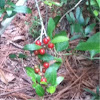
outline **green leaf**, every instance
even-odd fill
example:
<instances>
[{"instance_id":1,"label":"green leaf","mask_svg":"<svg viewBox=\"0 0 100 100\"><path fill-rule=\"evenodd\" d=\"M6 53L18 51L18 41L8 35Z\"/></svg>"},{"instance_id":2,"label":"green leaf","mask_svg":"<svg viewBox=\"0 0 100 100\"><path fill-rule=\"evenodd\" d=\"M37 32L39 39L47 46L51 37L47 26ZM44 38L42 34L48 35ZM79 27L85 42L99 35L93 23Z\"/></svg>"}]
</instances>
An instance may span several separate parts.
<instances>
[{"instance_id":1,"label":"green leaf","mask_svg":"<svg viewBox=\"0 0 100 100\"><path fill-rule=\"evenodd\" d=\"M27 75L29 76L34 83L36 83L36 79L34 69L30 67L25 67Z\"/></svg>"},{"instance_id":2,"label":"green leaf","mask_svg":"<svg viewBox=\"0 0 100 100\"><path fill-rule=\"evenodd\" d=\"M73 23L70 27L71 34L72 36L75 30L74 29L74 25Z\"/></svg>"},{"instance_id":3,"label":"green leaf","mask_svg":"<svg viewBox=\"0 0 100 100\"><path fill-rule=\"evenodd\" d=\"M0 9L0 18L5 11L4 9Z\"/></svg>"},{"instance_id":4,"label":"green leaf","mask_svg":"<svg viewBox=\"0 0 100 100\"><path fill-rule=\"evenodd\" d=\"M12 2L7 2L8 5L12 7L13 7L17 6Z\"/></svg>"},{"instance_id":5,"label":"green leaf","mask_svg":"<svg viewBox=\"0 0 100 100\"><path fill-rule=\"evenodd\" d=\"M41 49L42 47L35 44L28 44L24 46L24 50L27 50L32 51Z\"/></svg>"},{"instance_id":6,"label":"green leaf","mask_svg":"<svg viewBox=\"0 0 100 100\"><path fill-rule=\"evenodd\" d=\"M35 83L36 84L32 84L32 88L33 86L34 90L37 84Z\"/></svg>"},{"instance_id":7,"label":"green leaf","mask_svg":"<svg viewBox=\"0 0 100 100\"><path fill-rule=\"evenodd\" d=\"M44 3L45 4L49 6L52 6L52 3L48 1L43 1Z\"/></svg>"},{"instance_id":8,"label":"green leaf","mask_svg":"<svg viewBox=\"0 0 100 100\"><path fill-rule=\"evenodd\" d=\"M61 3L57 2L53 2L51 1L53 5L61 7L63 5Z\"/></svg>"},{"instance_id":9,"label":"green leaf","mask_svg":"<svg viewBox=\"0 0 100 100\"><path fill-rule=\"evenodd\" d=\"M9 58L13 59L18 57L15 55L17 54L9 54Z\"/></svg>"},{"instance_id":10,"label":"green leaf","mask_svg":"<svg viewBox=\"0 0 100 100\"><path fill-rule=\"evenodd\" d=\"M55 47L57 51L62 51L68 48L69 44L69 42L67 41L59 43L57 43L55 45Z\"/></svg>"},{"instance_id":11,"label":"green leaf","mask_svg":"<svg viewBox=\"0 0 100 100\"><path fill-rule=\"evenodd\" d=\"M50 64L50 68L55 69L57 71L61 65L61 62L57 62L55 63L51 65Z\"/></svg>"},{"instance_id":12,"label":"green leaf","mask_svg":"<svg viewBox=\"0 0 100 100\"><path fill-rule=\"evenodd\" d=\"M50 86L45 90L49 93L52 94L56 91L56 87L54 86Z\"/></svg>"},{"instance_id":13,"label":"green leaf","mask_svg":"<svg viewBox=\"0 0 100 100\"><path fill-rule=\"evenodd\" d=\"M98 4L98 5L100 9L100 0L96 0Z\"/></svg>"},{"instance_id":14,"label":"green leaf","mask_svg":"<svg viewBox=\"0 0 100 100\"><path fill-rule=\"evenodd\" d=\"M50 67L46 70L45 75L46 79L47 77L47 83L50 83L51 85L55 85L56 83L57 71L51 67Z\"/></svg>"},{"instance_id":15,"label":"green leaf","mask_svg":"<svg viewBox=\"0 0 100 100\"><path fill-rule=\"evenodd\" d=\"M79 6L78 8L77 6L76 11L76 18L78 22L82 25L84 25L85 24L83 16L82 11Z\"/></svg>"},{"instance_id":16,"label":"green leaf","mask_svg":"<svg viewBox=\"0 0 100 100\"><path fill-rule=\"evenodd\" d=\"M92 60L94 56L99 53L99 51L93 50L91 51L90 52L91 58Z\"/></svg>"},{"instance_id":17,"label":"green leaf","mask_svg":"<svg viewBox=\"0 0 100 100\"><path fill-rule=\"evenodd\" d=\"M60 58L54 57L54 61L55 59L57 63L58 62L62 63L62 58Z\"/></svg>"},{"instance_id":18,"label":"green leaf","mask_svg":"<svg viewBox=\"0 0 100 100\"><path fill-rule=\"evenodd\" d=\"M45 85L47 85L47 82L40 82L40 84Z\"/></svg>"},{"instance_id":19,"label":"green leaf","mask_svg":"<svg viewBox=\"0 0 100 100\"><path fill-rule=\"evenodd\" d=\"M99 15L99 11L95 10L93 12L95 16L98 16Z\"/></svg>"},{"instance_id":20,"label":"green leaf","mask_svg":"<svg viewBox=\"0 0 100 100\"><path fill-rule=\"evenodd\" d=\"M70 16L73 21L74 22L75 22L75 18L73 12L70 12Z\"/></svg>"},{"instance_id":21,"label":"green leaf","mask_svg":"<svg viewBox=\"0 0 100 100\"><path fill-rule=\"evenodd\" d=\"M0 8L4 8L5 4L5 0L0 0Z\"/></svg>"},{"instance_id":22,"label":"green leaf","mask_svg":"<svg viewBox=\"0 0 100 100\"><path fill-rule=\"evenodd\" d=\"M85 29L85 33L86 35L92 32L92 31L96 24L92 24L88 25Z\"/></svg>"},{"instance_id":23,"label":"green leaf","mask_svg":"<svg viewBox=\"0 0 100 100\"><path fill-rule=\"evenodd\" d=\"M77 39L81 37L81 35L74 35L74 36L70 38L70 41Z\"/></svg>"},{"instance_id":24,"label":"green leaf","mask_svg":"<svg viewBox=\"0 0 100 100\"><path fill-rule=\"evenodd\" d=\"M88 50L86 51L95 50L99 50L100 53L100 44L96 42L82 42L78 44L76 48L76 50L80 50L84 51Z\"/></svg>"},{"instance_id":25,"label":"green leaf","mask_svg":"<svg viewBox=\"0 0 100 100\"><path fill-rule=\"evenodd\" d=\"M48 62L54 59L54 57L53 56L46 53L47 54L42 55L38 55L38 58L44 61Z\"/></svg>"},{"instance_id":26,"label":"green leaf","mask_svg":"<svg viewBox=\"0 0 100 100\"><path fill-rule=\"evenodd\" d=\"M90 20L90 17L87 17L85 21L85 25L87 25Z\"/></svg>"},{"instance_id":27,"label":"green leaf","mask_svg":"<svg viewBox=\"0 0 100 100\"><path fill-rule=\"evenodd\" d=\"M36 85L35 90L38 96L44 96L45 92L43 88L42 89L41 85L37 84L39 85Z\"/></svg>"},{"instance_id":28,"label":"green leaf","mask_svg":"<svg viewBox=\"0 0 100 100\"><path fill-rule=\"evenodd\" d=\"M13 11L14 11L18 13L31 13L31 9L26 6L15 6Z\"/></svg>"},{"instance_id":29,"label":"green leaf","mask_svg":"<svg viewBox=\"0 0 100 100\"><path fill-rule=\"evenodd\" d=\"M40 83L41 77L40 75L36 74L35 73L36 80L39 84Z\"/></svg>"},{"instance_id":30,"label":"green leaf","mask_svg":"<svg viewBox=\"0 0 100 100\"><path fill-rule=\"evenodd\" d=\"M75 23L74 26L74 32L79 33L83 32L82 31L82 27L79 23Z\"/></svg>"},{"instance_id":31,"label":"green leaf","mask_svg":"<svg viewBox=\"0 0 100 100\"><path fill-rule=\"evenodd\" d=\"M18 57L19 58L27 59L26 58L28 57L24 54L20 53Z\"/></svg>"},{"instance_id":32,"label":"green leaf","mask_svg":"<svg viewBox=\"0 0 100 100\"><path fill-rule=\"evenodd\" d=\"M67 14L66 13L66 17L69 23L71 24L73 21L73 19Z\"/></svg>"},{"instance_id":33,"label":"green leaf","mask_svg":"<svg viewBox=\"0 0 100 100\"><path fill-rule=\"evenodd\" d=\"M93 95L96 95L96 93L87 88L83 90L85 90L85 91Z\"/></svg>"},{"instance_id":34,"label":"green leaf","mask_svg":"<svg viewBox=\"0 0 100 100\"><path fill-rule=\"evenodd\" d=\"M55 5L56 6L60 6L61 8L62 5L60 3L51 1L44 1L45 4L50 6Z\"/></svg>"},{"instance_id":35,"label":"green leaf","mask_svg":"<svg viewBox=\"0 0 100 100\"><path fill-rule=\"evenodd\" d=\"M55 16L57 17L53 17L55 18L53 19L55 23L55 25L56 27L61 17L59 16Z\"/></svg>"},{"instance_id":36,"label":"green leaf","mask_svg":"<svg viewBox=\"0 0 100 100\"><path fill-rule=\"evenodd\" d=\"M54 37L51 41L53 43L58 43L68 41L69 39L67 36L65 31L62 31L60 32L56 35Z\"/></svg>"},{"instance_id":37,"label":"green leaf","mask_svg":"<svg viewBox=\"0 0 100 100\"><path fill-rule=\"evenodd\" d=\"M11 16L13 9L14 8L6 8L6 13L7 11L8 16Z\"/></svg>"},{"instance_id":38,"label":"green leaf","mask_svg":"<svg viewBox=\"0 0 100 100\"><path fill-rule=\"evenodd\" d=\"M100 37L99 39L100 35L100 32L99 32L95 34L89 38L86 42L82 42L77 45L76 50L81 50L85 51L85 50L89 51L94 50L100 52Z\"/></svg>"},{"instance_id":39,"label":"green leaf","mask_svg":"<svg viewBox=\"0 0 100 100\"><path fill-rule=\"evenodd\" d=\"M67 4L67 0L60 0L62 5L65 4Z\"/></svg>"},{"instance_id":40,"label":"green leaf","mask_svg":"<svg viewBox=\"0 0 100 100\"><path fill-rule=\"evenodd\" d=\"M97 86L96 89L96 93L99 97L100 96L99 91L99 86Z\"/></svg>"},{"instance_id":41,"label":"green leaf","mask_svg":"<svg viewBox=\"0 0 100 100\"><path fill-rule=\"evenodd\" d=\"M51 18L49 18L47 30L48 35L52 40L52 34L55 28L55 23L53 19Z\"/></svg>"},{"instance_id":42,"label":"green leaf","mask_svg":"<svg viewBox=\"0 0 100 100\"><path fill-rule=\"evenodd\" d=\"M60 76L58 77L57 77L56 81L56 85L55 86L59 85L64 79L64 77Z\"/></svg>"}]
</instances>

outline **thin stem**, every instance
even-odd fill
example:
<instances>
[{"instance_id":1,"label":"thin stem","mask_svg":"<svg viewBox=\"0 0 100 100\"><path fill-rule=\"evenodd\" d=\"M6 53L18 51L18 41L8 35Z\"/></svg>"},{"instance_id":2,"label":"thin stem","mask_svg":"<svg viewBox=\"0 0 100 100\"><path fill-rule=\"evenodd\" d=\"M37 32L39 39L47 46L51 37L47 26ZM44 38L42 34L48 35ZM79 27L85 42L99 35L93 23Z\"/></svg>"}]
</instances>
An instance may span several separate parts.
<instances>
[{"instance_id":1,"label":"thin stem","mask_svg":"<svg viewBox=\"0 0 100 100\"><path fill-rule=\"evenodd\" d=\"M42 17L40 11L39 7L38 2L39 1L35 0L37 9L39 14L41 25L41 31L40 38L40 42L42 42L42 37L43 35L47 36L46 31L44 26Z\"/></svg>"},{"instance_id":2,"label":"thin stem","mask_svg":"<svg viewBox=\"0 0 100 100\"><path fill-rule=\"evenodd\" d=\"M80 0L74 7L69 10L63 15L59 21L60 23L62 20L66 15L67 14L76 8L82 1L83 0Z\"/></svg>"}]
</instances>

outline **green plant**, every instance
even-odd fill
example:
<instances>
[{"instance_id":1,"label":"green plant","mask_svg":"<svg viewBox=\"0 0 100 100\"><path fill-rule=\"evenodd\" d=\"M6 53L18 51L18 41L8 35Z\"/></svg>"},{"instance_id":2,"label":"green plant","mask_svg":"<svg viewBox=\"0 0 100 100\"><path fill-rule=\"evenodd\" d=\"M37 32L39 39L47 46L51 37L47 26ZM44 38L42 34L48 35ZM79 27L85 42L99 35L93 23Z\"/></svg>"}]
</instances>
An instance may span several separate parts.
<instances>
[{"instance_id":1,"label":"green plant","mask_svg":"<svg viewBox=\"0 0 100 100\"><path fill-rule=\"evenodd\" d=\"M33 16L30 22L25 22L29 27L29 33L31 34L34 39L40 35L40 31L39 30L41 23L40 24L40 19L38 17L34 16L34 18Z\"/></svg>"},{"instance_id":2,"label":"green plant","mask_svg":"<svg viewBox=\"0 0 100 100\"><path fill-rule=\"evenodd\" d=\"M35 53L42 62L39 63L42 63L38 66L40 66L37 72L36 68L35 71L33 68L29 67L27 67L25 68L27 73L30 78L31 76L31 78L33 82L33 86L32 86L35 90L38 95L40 96L44 96L45 92L45 89L48 93L52 93L51 94L55 92L56 90L57 85L59 85L62 81L64 78L60 76L61 77L57 77L57 71L59 68L62 62L62 59L60 58L55 57L47 53L46 50L47 48L49 51L48 46L50 43L50 48L59 43L68 42L69 39L68 38L65 31L62 31L58 34L54 36L53 36L52 32L53 33L55 26L56 28L54 20L51 18L50 17L48 24L48 30L47 28L48 36L44 39L49 39L49 41L45 41L45 43L43 38L43 42L41 42L38 40L34 43L36 44L28 44L24 46L24 50L28 50L32 52L34 51L34 52L36 51L36 53ZM51 64L48 63L51 61L53 61L54 59L55 63ZM38 49L39 53L37 53L36 49L37 51ZM49 36L50 38L47 37ZM53 44L53 46L51 45L52 44ZM42 68L44 67L45 69Z\"/></svg>"},{"instance_id":3,"label":"green plant","mask_svg":"<svg viewBox=\"0 0 100 100\"><path fill-rule=\"evenodd\" d=\"M88 17L84 19L81 8L79 7L77 7L76 10L75 16L73 12L70 12L70 13L66 15L66 17L70 25L70 29L72 37L69 39L72 40L79 38L83 38L88 37L94 28L96 24L95 23L88 25L88 23L90 20L90 18Z\"/></svg>"},{"instance_id":4,"label":"green plant","mask_svg":"<svg viewBox=\"0 0 100 100\"><path fill-rule=\"evenodd\" d=\"M92 91L89 89L84 89L84 90L92 95L92 96L91 100L100 100L100 95L99 86L97 86L96 89L96 93Z\"/></svg>"},{"instance_id":5,"label":"green plant","mask_svg":"<svg viewBox=\"0 0 100 100\"><path fill-rule=\"evenodd\" d=\"M99 21L100 21L99 15L100 5L100 0L89 0L85 3L88 5L88 10L89 8L90 13L92 13L95 18Z\"/></svg>"},{"instance_id":6,"label":"green plant","mask_svg":"<svg viewBox=\"0 0 100 100\"><path fill-rule=\"evenodd\" d=\"M15 5L12 1L11 3L11 0L6 0L8 1L2 0L0 0L0 18L4 13L4 15L3 19L8 18L13 16L17 13L31 13L31 9L26 6L19 6Z\"/></svg>"}]
</instances>

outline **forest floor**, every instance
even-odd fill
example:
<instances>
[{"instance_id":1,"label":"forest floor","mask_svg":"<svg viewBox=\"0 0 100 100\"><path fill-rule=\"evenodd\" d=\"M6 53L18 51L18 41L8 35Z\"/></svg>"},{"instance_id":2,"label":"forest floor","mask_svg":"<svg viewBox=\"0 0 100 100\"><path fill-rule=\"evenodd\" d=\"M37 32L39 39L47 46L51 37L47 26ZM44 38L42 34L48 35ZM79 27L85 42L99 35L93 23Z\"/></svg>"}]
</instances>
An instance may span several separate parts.
<instances>
[{"instance_id":1,"label":"forest floor","mask_svg":"<svg viewBox=\"0 0 100 100\"><path fill-rule=\"evenodd\" d=\"M29 34L29 26L25 24L26 20L28 23L32 17L38 15L37 9L32 8L32 5L35 3L30 1L29 3L28 1L29 8L30 6L32 10L32 14L17 14L15 18L14 18L12 22L9 26L5 31L5 32L0 38L0 100L30 100L28 99L35 100L42 100L36 94L34 89L32 88L30 79L27 75L25 71L24 67L29 66L33 67L34 65L38 64L38 63L35 56L33 55L27 59L25 60L23 60L19 58L14 60L9 58L9 54L13 54L13 53L17 54L20 53L24 53L29 54L29 52L27 52L22 49L25 44L33 43L35 41L34 40ZM81 54L78 56L61 56L63 60L63 63L60 68L58 72L58 75L64 76L64 80L57 88L56 92L52 95L47 94L44 96L44 100L89 100L91 99L91 95L83 90L85 89L83 88L88 88L94 91L95 93L96 89L96 88L99 84L99 74L100 70L99 65L99 60L94 60L94 61L84 58L83 55L88 55L86 51L85 53L79 52ZM46 13L44 5L41 4L40 9L41 7L41 13L44 20L45 18ZM75 40L71 42L70 41L70 46L75 46L77 43L78 45L79 40ZM68 22L64 21L62 23L63 25L67 26L66 23ZM51 14L49 14L49 16L54 16Z\"/></svg>"}]
</instances>

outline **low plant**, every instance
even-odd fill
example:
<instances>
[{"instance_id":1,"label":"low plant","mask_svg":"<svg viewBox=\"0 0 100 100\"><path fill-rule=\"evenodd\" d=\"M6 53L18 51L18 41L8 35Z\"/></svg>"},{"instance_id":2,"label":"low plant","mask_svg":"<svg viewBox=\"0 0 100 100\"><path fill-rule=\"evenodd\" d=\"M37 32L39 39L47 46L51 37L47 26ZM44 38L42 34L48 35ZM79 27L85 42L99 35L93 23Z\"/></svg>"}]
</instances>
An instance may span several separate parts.
<instances>
[{"instance_id":1,"label":"low plant","mask_svg":"<svg viewBox=\"0 0 100 100\"><path fill-rule=\"evenodd\" d=\"M96 89L96 93L91 90L86 88L85 90L84 88L84 90L92 95L92 96L91 100L100 100L100 95L99 86L97 86Z\"/></svg>"}]
</instances>

